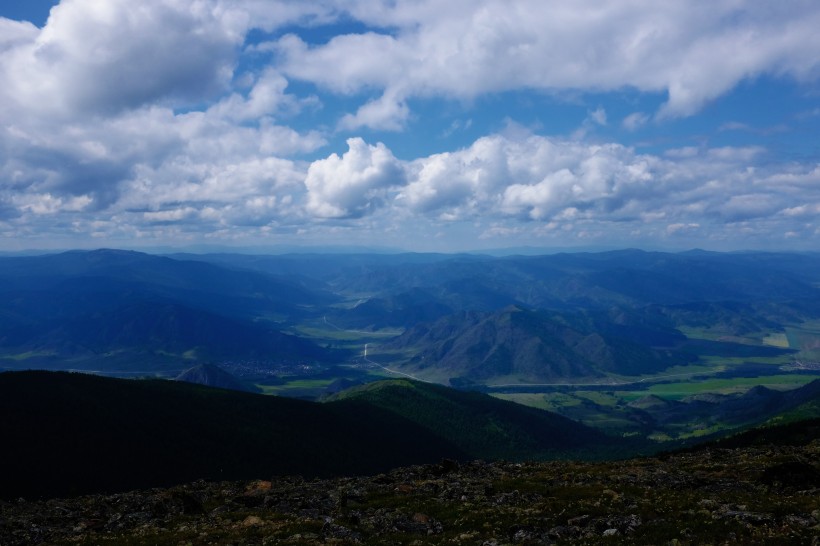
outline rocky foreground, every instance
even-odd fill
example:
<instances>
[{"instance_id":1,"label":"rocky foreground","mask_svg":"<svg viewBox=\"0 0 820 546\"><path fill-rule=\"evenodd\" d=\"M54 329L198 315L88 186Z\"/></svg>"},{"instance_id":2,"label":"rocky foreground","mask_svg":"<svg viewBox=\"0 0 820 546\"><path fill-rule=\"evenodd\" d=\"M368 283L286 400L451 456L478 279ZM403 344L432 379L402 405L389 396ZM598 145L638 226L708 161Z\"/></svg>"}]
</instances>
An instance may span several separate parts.
<instances>
[{"instance_id":1,"label":"rocky foreground","mask_svg":"<svg viewBox=\"0 0 820 546\"><path fill-rule=\"evenodd\" d=\"M806 446L703 450L691 453L607 463L548 462L523 464L474 462L463 465L448 460L436 465L402 468L378 476L309 481L294 477L252 482L194 483L172 488L34 502L20 501L0 503L0 543L6 546L38 544L238 544L453 544L476 545L529 544L820 544L820 439Z\"/></svg>"}]
</instances>

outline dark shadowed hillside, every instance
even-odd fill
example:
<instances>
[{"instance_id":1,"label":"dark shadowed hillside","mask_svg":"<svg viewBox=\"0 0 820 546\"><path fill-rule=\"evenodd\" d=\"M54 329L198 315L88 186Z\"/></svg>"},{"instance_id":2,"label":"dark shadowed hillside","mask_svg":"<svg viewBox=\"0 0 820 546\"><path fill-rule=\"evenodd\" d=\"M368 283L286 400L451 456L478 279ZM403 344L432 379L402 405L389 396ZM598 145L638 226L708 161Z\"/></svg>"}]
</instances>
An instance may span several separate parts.
<instances>
[{"instance_id":1,"label":"dark shadowed hillside","mask_svg":"<svg viewBox=\"0 0 820 546\"><path fill-rule=\"evenodd\" d=\"M443 387L392 382L347 396L345 400L324 404L203 387L179 382L158 380L125 380L59 372L9 372L0 374L0 436L5 440L0 462L0 491L5 498L64 495L172 484L201 478L212 479L264 478L288 474L315 476L374 473L401 465L436 461L444 457L458 459L506 457L517 460L585 453L589 457L597 447L613 448L613 440L562 417L473 393L462 393Z\"/></svg>"},{"instance_id":2,"label":"dark shadowed hillside","mask_svg":"<svg viewBox=\"0 0 820 546\"><path fill-rule=\"evenodd\" d=\"M9 372L0 374L0 433L4 447L0 456L0 491L5 498L73 495L88 492L166 485L202 478L213 479L266 478L277 475L294 474L321 476L378 472L402 464L436 461L442 457L466 458L466 452L417 425L376 407L353 407L341 412L320 404L210 388L173 381L112 379L88 375L48 372Z\"/></svg>"}]
</instances>

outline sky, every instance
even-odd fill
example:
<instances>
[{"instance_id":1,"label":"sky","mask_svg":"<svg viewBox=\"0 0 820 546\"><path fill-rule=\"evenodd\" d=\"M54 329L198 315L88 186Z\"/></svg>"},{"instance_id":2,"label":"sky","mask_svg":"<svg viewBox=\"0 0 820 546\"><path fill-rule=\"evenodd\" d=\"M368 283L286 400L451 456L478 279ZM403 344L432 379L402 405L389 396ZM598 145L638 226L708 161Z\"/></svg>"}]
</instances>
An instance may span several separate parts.
<instances>
[{"instance_id":1,"label":"sky","mask_svg":"<svg viewBox=\"0 0 820 546\"><path fill-rule=\"evenodd\" d=\"M0 3L0 250L116 247L235 248L338 245L444 252L518 247L752 250L819 250L820 242L820 4L815 0L668 0L447 0L23 0Z\"/></svg>"}]
</instances>

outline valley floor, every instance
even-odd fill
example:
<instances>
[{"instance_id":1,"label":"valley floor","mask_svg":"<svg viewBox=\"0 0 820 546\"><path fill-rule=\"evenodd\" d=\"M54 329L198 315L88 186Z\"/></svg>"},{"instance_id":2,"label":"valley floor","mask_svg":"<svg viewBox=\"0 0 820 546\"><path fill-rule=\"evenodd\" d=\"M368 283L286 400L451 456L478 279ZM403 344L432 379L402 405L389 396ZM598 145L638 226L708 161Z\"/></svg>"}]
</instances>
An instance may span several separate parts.
<instances>
[{"instance_id":1,"label":"valley floor","mask_svg":"<svg viewBox=\"0 0 820 546\"><path fill-rule=\"evenodd\" d=\"M713 448L659 457L600 463L555 462L519 464L474 462L462 465L452 462L398 469L379 476L310 481L280 477L272 481L205 483L201 482L172 488L34 502L0 502L0 545L56 544L455 544L476 545L529 544L819 544L820 528L820 439L805 446L776 446L730 449Z\"/></svg>"}]
</instances>

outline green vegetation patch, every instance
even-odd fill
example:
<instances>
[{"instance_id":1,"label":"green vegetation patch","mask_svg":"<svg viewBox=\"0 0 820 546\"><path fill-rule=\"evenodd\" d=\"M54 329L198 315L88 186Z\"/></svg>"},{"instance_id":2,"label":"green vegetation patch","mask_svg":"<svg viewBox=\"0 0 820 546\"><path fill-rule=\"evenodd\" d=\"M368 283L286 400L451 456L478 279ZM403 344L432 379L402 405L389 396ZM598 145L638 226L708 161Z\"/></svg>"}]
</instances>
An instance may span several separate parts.
<instances>
[{"instance_id":1,"label":"green vegetation patch","mask_svg":"<svg viewBox=\"0 0 820 546\"><path fill-rule=\"evenodd\" d=\"M15 361L23 361L37 358L41 358L52 357L57 355L57 353L53 351L27 351L27 352L12 354L8 354L0 356L0 360L5 359Z\"/></svg>"},{"instance_id":2,"label":"green vegetation patch","mask_svg":"<svg viewBox=\"0 0 820 546\"><path fill-rule=\"evenodd\" d=\"M771 333L762 339L763 344L773 346L784 348L789 348L790 346L787 334L785 333Z\"/></svg>"},{"instance_id":3,"label":"green vegetation patch","mask_svg":"<svg viewBox=\"0 0 820 546\"><path fill-rule=\"evenodd\" d=\"M786 327L786 334L790 347L798 349L800 351L798 355L803 358L815 359L820 360L820 321L810 321L797 326Z\"/></svg>"},{"instance_id":4,"label":"green vegetation patch","mask_svg":"<svg viewBox=\"0 0 820 546\"><path fill-rule=\"evenodd\" d=\"M314 400L320 398L326 394L328 387L336 380L327 378L317 379L312 379L301 378L289 380L285 379L285 383L273 385L260 383L255 385L261 390L262 394Z\"/></svg>"},{"instance_id":5,"label":"green vegetation patch","mask_svg":"<svg viewBox=\"0 0 820 546\"><path fill-rule=\"evenodd\" d=\"M518 403L527 406L549 411L555 411L563 408L580 405L581 401L576 397L562 393L493 393L493 397Z\"/></svg>"},{"instance_id":6,"label":"green vegetation patch","mask_svg":"<svg viewBox=\"0 0 820 546\"><path fill-rule=\"evenodd\" d=\"M763 377L742 377L727 379L706 379L699 381L669 383L652 385L646 390L650 393L670 399L677 400L697 394L710 393L716 393L727 394L743 392L752 387L761 385L774 389L785 389L798 387L820 378L820 374L814 375L783 374Z\"/></svg>"},{"instance_id":7,"label":"green vegetation patch","mask_svg":"<svg viewBox=\"0 0 820 546\"><path fill-rule=\"evenodd\" d=\"M381 328L372 330L364 329L347 328L335 325L331 323L320 320L321 321L305 322L297 325L293 327L293 332L298 335L311 339L317 342L352 342L363 347L364 343L375 342L383 342L388 339L395 337L401 334L404 330L393 328Z\"/></svg>"}]
</instances>

